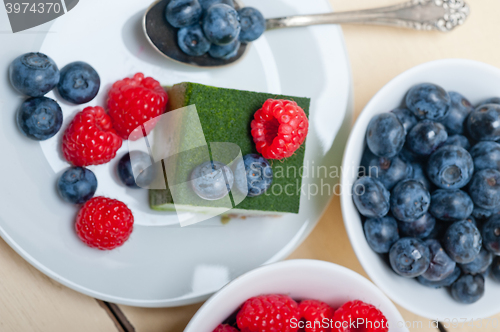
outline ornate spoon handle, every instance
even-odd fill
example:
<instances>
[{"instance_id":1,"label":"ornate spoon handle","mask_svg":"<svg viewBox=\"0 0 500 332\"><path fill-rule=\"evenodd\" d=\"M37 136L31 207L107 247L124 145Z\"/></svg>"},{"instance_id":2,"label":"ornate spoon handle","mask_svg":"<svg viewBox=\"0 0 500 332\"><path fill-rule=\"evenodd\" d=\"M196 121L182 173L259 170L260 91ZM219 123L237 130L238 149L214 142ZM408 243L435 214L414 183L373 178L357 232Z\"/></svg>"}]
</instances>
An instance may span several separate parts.
<instances>
[{"instance_id":1,"label":"ornate spoon handle","mask_svg":"<svg viewBox=\"0 0 500 332\"><path fill-rule=\"evenodd\" d=\"M469 6L462 0L410 0L410 1L396 5L386 7L355 11L322 14L295 16L267 19L267 30L282 28L296 27L325 24L343 24L347 23L356 24L364 24L383 25L397 27L411 28L419 30L435 30L447 32L464 23L470 12Z\"/></svg>"}]
</instances>

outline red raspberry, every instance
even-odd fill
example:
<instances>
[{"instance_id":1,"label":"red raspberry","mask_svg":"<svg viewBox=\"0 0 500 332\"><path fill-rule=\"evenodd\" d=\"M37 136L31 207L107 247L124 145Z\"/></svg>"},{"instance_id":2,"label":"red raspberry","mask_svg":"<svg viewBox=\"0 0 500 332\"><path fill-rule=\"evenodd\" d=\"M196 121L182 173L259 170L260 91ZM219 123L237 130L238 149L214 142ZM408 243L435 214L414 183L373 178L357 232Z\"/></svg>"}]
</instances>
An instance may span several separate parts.
<instances>
[{"instance_id":1,"label":"red raspberry","mask_svg":"<svg viewBox=\"0 0 500 332\"><path fill-rule=\"evenodd\" d=\"M363 302L359 300L355 300L346 303L336 310L333 317L333 332L350 332L354 331L365 332L388 332L388 325L387 320L380 310L378 310L375 306ZM363 319L364 323L361 325L357 325L358 319ZM355 325L352 325L353 321Z\"/></svg>"},{"instance_id":2,"label":"red raspberry","mask_svg":"<svg viewBox=\"0 0 500 332\"><path fill-rule=\"evenodd\" d=\"M229 325L225 324L220 324L218 327L217 326L213 332L239 332L239 330Z\"/></svg>"},{"instance_id":3,"label":"red raspberry","mask_svg":"<svg viewBox=\"0 0 500 332\"><path fill-rule=\"evenodd\" d=\"M62 145L63 154L66 160L76 166L83 166L104 164L112 160L116 155L117 150L122 146L122 140L116 134L111 125L111 120L102 107L97 106L95 107L87 107L76 115L64 133Z\"/></svg>"},{"instance_id":4,"label":"red raspberry","mask_svg":"<svg viewBox=\"0 0 500 332\"><path fill-rule=\"evenodd\" d=\"M150 120L161 115L166 111L166 107L168 100L167 92L162 88L159 82L150 77L146 77L141 73L137 73L131 78L125 78L114 83L109 92L107 104L109 114L112 119L114 127L118 135L124 139L128 139L133 130ZM150 132L154 126L149 126L146 129L146 135Z\"/></svg>"},{"instance_id":5,"label":"red raspberry","mask_svg":"<svg viewBox=\"0 0 500 332\"><path fill-rule=\"evenodd\" d=\"M305 300L300 303L299 308L302 318L306 320L305 332L330 332L330 320L332 317L332 311L331 307L327 304L323 302L316 300ZM327 325L329 328L322 328Z\"/></svg>"},{"instance_id":6,"label":"red raspberry","mask_svg":"<svg viewBox=\"0 0 500 332\"><path fill-rule=\"evenodd\" d=\"M242 332L294 332L299 329L291 326L297 326L300 319L300 314L297 303L287 295L264 295L251 298L244 303L237 315L237 324Z\"/></svg>"},{"instance_id":7,"label":"red raspberry","mask_svg":"<svg viewBox=\"0 0 500 332\"><path fill-rule=\"evenodd\" d=\"M90 247L97 248L101 250L110 250L120 246L128 239L133 229L134 218L130 209L123 203L117 200L101 197L94 197L85 203L78 214L75 226L77 234L82 241Z\"/></svg>"},{"instance_id":8,"label":"red raspberry","mask_svg":"<svg viewBox=\"0 0 500 332\"><path fill-rule=\"evenodd\" d=\"M265 159L281 159L291 157L304 141L307 135L309 123L305 112L293 101L268 99L261 108L254 115L254 119L251 123L251 132L258 152L262 154Z\"/></svg>"}]
</instances>

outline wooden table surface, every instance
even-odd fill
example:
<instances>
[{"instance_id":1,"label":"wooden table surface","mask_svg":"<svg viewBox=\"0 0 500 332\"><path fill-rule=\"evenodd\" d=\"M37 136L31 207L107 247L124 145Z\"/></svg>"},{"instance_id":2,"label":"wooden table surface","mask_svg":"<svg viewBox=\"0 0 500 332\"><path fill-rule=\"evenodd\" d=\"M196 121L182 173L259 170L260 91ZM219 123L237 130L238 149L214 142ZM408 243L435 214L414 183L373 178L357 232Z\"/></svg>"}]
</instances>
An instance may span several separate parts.
<instances>
[{"instance_id":1,"label":"wooden table surface","mask_svg":"<svg viewBox=\"0 0 500 332\"><path fill-rule=\"evenodd\" d=\"M0 331L100 331L181 332L200 305L162 309L149 309L109 305L73 291L50 279L32 267L0 240ZM421 32L380 27L348 26L343 27L353 73L356 116L373 95L387 82L407 69L424 62L445 58L467 58L485 62L500 68L500 0L467 0L470 4L472 13L466 25L449 34ZM289 258L318 259L333 262L347 267L366 276L349 243L343 224L338 196L334 197L320 222L310 236ZM398 3L402 0L330 0L336 11L359 9ZM401 308L405 321L422 321L424 328L410 329L414 331L437 331L433 328L428 328L428 321ZM455 331L466 331L466 329L449 329ZM482 329L487 332L492 330Z\"/></svg>"}]
</instances>

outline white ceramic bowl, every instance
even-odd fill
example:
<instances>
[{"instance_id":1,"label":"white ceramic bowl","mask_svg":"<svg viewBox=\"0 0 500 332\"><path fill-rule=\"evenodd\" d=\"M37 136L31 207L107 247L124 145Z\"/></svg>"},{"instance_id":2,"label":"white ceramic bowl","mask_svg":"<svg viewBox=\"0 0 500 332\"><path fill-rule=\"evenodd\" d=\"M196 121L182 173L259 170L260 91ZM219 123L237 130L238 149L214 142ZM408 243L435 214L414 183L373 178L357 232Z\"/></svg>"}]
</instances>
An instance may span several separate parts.
<instances>
[{"instance_id":1,"label":"white ceramic bowl","mask_svg":"<svg viewBox=\"0 0 500 332\"><path fill-rule=\"evenodd\" d=\"M390 332L408 331L404 325L403 318L394 305L379 289L364 277L344 267L328 262L313 260L291 260L260 267L235 279L210 298L199 310L194 316L183 332L210 332L228 317L243 303L249 298L264 294L286 294L297 300L306 299L317 299L325 302L334 307L338 307L347 301L358 299L374 305L383 312L389 322Z\"/></svg>"},{"instance_id":2,"label":"white ceramic bowl","mask_svg":"<svg viewBox=\"0 0 500 332\"><path fill-rule=\"evenodd\" d=\"M421 285L414 280L404 278L395 274L384 260L369 247L364 235L360 216L356 209L352 199L351 192L352 185L357 176L355 171L360 163L365 144L365 133L369 122L374 115L390 111L400 105L407 91L415 84L429 82L437 84L449 91L455 91L464 94L474 105L487 98L500 95L500 69L475 61L460 59L446 59L426 63L413 68L396 77L382 88L370 101L360 115L350 135L343 159L342 189L341 204L345 226L352 245L361 264L372 280L393 300L405 308L419 315L432 319L437 319L444 321L456 318L478 319L488 317L500 312L500 285L491 280L486 280L486 291L484 297L473 305L460 304L453 300L446 289L435 290Z\"/></svg>"}]
</instances>

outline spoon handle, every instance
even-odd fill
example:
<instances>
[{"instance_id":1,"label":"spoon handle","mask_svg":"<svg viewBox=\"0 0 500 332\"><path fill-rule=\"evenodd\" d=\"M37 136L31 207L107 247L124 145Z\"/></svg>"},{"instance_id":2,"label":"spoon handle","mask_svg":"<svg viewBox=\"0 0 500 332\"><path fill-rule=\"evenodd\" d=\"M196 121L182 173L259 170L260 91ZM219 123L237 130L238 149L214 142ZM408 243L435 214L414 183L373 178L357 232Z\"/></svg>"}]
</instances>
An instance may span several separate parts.
<instances>
[{"instance_id":1,"label":"spoon handle","mask_svg":"<svg viewBox=\"0 0 500 332\"><path fill-rule=\"evenodd\" d=\"M310 15L293 16L278 18L267 19L267 30L292 27L298 27L323 24L342 24L346 23L357 24L363 24L384 25L388 26L410 28L418 30L435 30L447 32L464 23L470 12L469 6L462 0L411 0L400 4L386 7L363 10L333 13Z\"/></svg>"}]
</instances>

